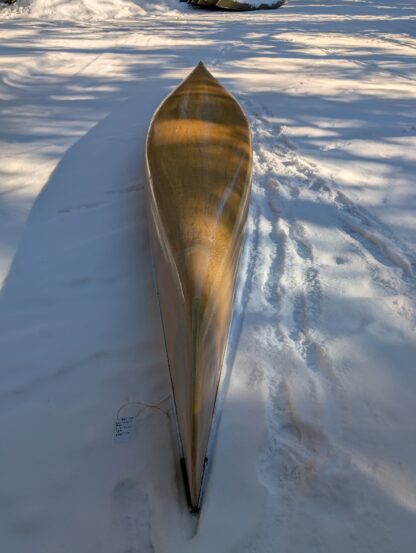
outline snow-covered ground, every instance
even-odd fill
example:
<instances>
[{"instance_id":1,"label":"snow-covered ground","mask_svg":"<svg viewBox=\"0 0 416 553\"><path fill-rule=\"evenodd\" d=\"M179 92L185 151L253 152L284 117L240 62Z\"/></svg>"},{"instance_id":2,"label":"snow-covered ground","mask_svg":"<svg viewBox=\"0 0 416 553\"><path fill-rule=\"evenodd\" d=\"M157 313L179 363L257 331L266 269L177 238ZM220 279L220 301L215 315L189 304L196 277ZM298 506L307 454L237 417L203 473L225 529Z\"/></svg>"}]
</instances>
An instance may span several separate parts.
<instances>
[{"instance_id":1,"label":"snow-covered ground","mask_svg":"<svg viewBox=\"0 0 416 553\"><path fill-rule=\"evenodd\" d=\"M416 153L416 2L376 0L292 0L278 11L240 14L200 10L172 0L155 10L154 3L111 0L23 0L11 7L0 7L0 374L0 550L9 553L365 553L414 553L416 529L416 300L415 193ZM177 465L168 376L160 321L151 273L143 190L143 148L148 123L157 105L200 59L235 94L248 114L253 129L255 162L252 201L227 376L227 389L203 509L198 522L186 512ZM161 408L141 411L129 441L113 439L115 415L137 414L141 406L127 402L144 402Z\"/></svg>"}]
</instances>

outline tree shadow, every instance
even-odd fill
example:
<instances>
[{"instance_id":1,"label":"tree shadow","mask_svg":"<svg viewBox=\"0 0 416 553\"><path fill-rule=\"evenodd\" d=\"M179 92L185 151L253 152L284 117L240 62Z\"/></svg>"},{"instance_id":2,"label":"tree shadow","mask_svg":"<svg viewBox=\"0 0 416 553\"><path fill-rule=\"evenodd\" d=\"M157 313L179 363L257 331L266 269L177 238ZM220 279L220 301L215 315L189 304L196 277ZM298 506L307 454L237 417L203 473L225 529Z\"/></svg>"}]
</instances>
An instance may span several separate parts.
<instances>
[{"instance_id":1,"label":"tree shadow","mask_svg":"<svg viewBox=\"0 0 416 553\"><path fill-rule=\"evenodd\" d=\"M393 141L407 122L414 98L400 99L387 89L374 99L358 95L345 101L345 111L339 109L342 99L325 92L307 95L291 90L276 89L275 81L258 78L268 72L273 76L300 58L299 79L305 69L315 71L324 56L303 49L283 34L307 32L326 33L329 24L318 15L342 16L342 8L335 2L319 2L316 9L304 1L291 12L284 8L265 21L246 15L233 22L232 32L220 13L195 21L160 21L152 19L130 26L94 28L101 37L123 37L124 33L143 32L146 38L158 34L175 39L175 47L119 44L110 48L91 41L83 48L79 43L92 28L76 25L66 37L58 24L36 22L29 40L23 31L27 22L5 22L2 29L18 29L21 34L11 43L0 44L0 54L24 59L25 51L34 49L40 62L25 72L11 71L1 82L6 93L0 133L4 141L13 136L14 156L22 159L36 149L35 160L60 161L37 198L21 233L25 212L31 204L30 195L15 199L5 192L0 201L16 224L12 233L1 236L2 248L13 250L21 237L0 297L2 377L1 409L5 422L12 422L16 431L6 468L20 470L22 487L33 490L34 471L40 471L40 486L48 487L51 481L41 468L48 465L50 451L56 454L61 477L68 461L92 444L105 450L114 412L123 402L131 399L160 400L170 392L160 323L152 281L143 191L143 155L145 135L150 118L161 99L200 59L209 62L216 55L222 64L217 71L224 85L244 100L255 94L257 105L269 107L269 120L292 127L321 126L322 119L338 121L330 129L346 139L368 134L370 121L378 140ZM362 12L355 32L373 35L381 28L375 16L381 12L387 23L410 31L411 21L401 21L401 8L414 15L414 4L386 5L360 1ZM363 62L350 73L342 66L322 68L336 78L365 79L378 71L372 51L359 46L348 49L348 56ZM298 211L303 221L324 228L334 225L331 205L325 222L315 203L298 201ZM67 76L50 83L50 75L42 69L42 60L55 53L68 65ZM233 447L223 441L215 470L226 467L222 481L226 481L235 467ZM378 59L399 65L407 79L414 61L410 52L403 55L380 52ZM102 473L111 480L114 464L140 453L141 445L103 461ZM248 332L270 322L265 313L243 320ZM379 162L377 157L349 152L342 163ZM93 65L101 56L113 64L111 73L95 72ZM343 36L350 23L335 19L331 25L331 35ZM234 396L228 406L234 413L243 412L247 398ZM240 497L216 489L226 504L234 508ZM287 15L306 11L317 16L310 21L291 20ZM85 67L71 70L70 56L85 56ZM240 421L228 420L228 433L245 433ZM392 500L392 510L407 523L409 513ZM99 480L94 455L83 469ZM47 428L43 435L27 436L28 419L33 428ZM329 51L323 59L342 62L346 55ZM224 73L227 68L241 68L239 77ZM28 470L27 462L36 450L41 452ZM227 58L222 59L219 46L228 47ZM45 37L53 42L53 48L41 46ZM160 451L167 453L170 444L160 443ZM77 473L69 475L70 485L77 480ZM79 491L69 504L84 497ZM60 489L55 491L58 505L62 497ZM311 139L304 135L303 144L311 144ZM114 61L122 56L123 68ZM2 164L0 171L5 177L7 168ZM340 313L348 308L339 302ZM263 66L254 66L262 56ZM53 416L61 426L54 428ZM234 334L232 360L236 349ZM93 421L84 427L86 417ZM250 281L246 294L254 287Z\"/></svg>"}]
</instances>

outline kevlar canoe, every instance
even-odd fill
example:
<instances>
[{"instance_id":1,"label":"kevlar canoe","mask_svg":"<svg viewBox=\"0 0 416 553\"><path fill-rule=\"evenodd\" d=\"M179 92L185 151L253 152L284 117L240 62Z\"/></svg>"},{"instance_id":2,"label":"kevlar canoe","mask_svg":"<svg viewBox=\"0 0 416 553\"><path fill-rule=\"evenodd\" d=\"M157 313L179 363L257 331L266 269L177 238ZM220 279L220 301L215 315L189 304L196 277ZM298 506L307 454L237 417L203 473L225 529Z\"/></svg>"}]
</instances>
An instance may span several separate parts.
<instances>
[{"instance_id":1,"label":"kevlar canoe","mask_svg":"<svg viewBox=\"0 0 416 553\"><path fill-rule=\"evenodd\" d=\"M202 7L207 7L218 8L226 10L237 11L247 11L262 10L275 9L280 7L284 4L286 0L277 0L271 3L270 2L266 3L254 4L249 0L245 1L239 0L180 0L182 1L186 1L190 4L195 5Z\"/></svg>"},{"instance_id":2,"label":"kevlar canoe","mask_svg":"<svg viewBox=\"0 0 416 553\"><path fill-rule=\"evenodd\" d=\"M201 500L201 491L214 409L229 332L236 277L250 195L252 154L251 137L248 122L239 104L200 63L185 80L164 100L155 113L148 131L146 149L148 212L153 262L180 439L185 467L185 481L191 510L198 511Z\"/></svg>"}]
</instances>

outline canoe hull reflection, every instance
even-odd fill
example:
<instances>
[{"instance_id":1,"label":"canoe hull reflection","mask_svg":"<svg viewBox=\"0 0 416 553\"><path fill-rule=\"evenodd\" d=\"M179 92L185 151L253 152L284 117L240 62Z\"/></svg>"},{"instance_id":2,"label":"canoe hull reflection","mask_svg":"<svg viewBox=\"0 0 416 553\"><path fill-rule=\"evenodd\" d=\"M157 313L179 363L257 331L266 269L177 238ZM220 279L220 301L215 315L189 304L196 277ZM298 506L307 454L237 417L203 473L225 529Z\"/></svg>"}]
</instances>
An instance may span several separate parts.
<instances>
[{"instance_id":1,"label":"canoe hull reflection","mask_svg":"<svg viewBox=\"0 0 416 553\"><path fill-rule=\"evenodd\" d=\"M190 505L195 511L199 508L206 455L214 408L228 337L237 269L249 201L252 157L251 137L246 117L236 101L200 63L187 78L158 108L149 127L146 149L149 219L152 253L179 432L186 471Z\"/></svg>"}]
</instances>

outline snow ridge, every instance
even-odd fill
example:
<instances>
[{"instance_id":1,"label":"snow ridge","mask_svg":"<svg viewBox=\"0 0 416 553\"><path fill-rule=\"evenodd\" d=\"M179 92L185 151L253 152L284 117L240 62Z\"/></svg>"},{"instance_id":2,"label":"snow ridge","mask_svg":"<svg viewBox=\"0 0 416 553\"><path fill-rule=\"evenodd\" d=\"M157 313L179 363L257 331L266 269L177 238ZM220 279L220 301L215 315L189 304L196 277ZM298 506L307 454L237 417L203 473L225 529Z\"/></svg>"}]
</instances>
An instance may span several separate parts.
<instances>
[{"instance_id":1,"label":"snow ridge","mask_svg":"<svg viewBox=\"0 0 416 553\"><path fill-rule=\"evenodd\" d=\"M19 0L13 5L3 9L0 15L11 16L20 14L42 19L101 21L106 20L110 22L115 19L120 20L141 16L153 11L165 11L173 8L176 4L175 0L164 0L160 2L150 2L147 0L124 0L120 2L119 0L72 0L69 2L62 2L62 0Z\"/></svg>"}]
</instances>

